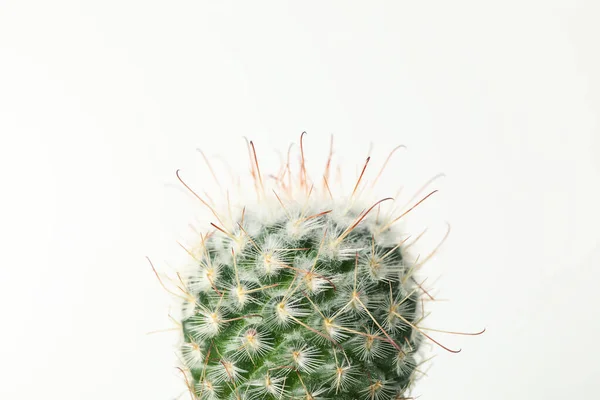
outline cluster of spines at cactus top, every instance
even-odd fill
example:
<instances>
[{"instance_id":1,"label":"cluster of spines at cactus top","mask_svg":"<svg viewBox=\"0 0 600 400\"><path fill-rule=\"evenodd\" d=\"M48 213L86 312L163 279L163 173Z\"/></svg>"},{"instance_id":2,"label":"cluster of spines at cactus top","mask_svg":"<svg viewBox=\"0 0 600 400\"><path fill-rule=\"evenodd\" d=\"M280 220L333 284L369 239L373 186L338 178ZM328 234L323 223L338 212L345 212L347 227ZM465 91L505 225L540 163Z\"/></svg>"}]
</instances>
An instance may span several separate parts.
<instances>
[{"instance_id":1,"label":"cluster of spines at cactus top","mask_svg":"<svg viewBox=\"0 0 600 400\"><path fill-rule=\"evenodd\" d=\"M199 237L197 247L187 250L192 257L191 265L179 274L180 287L185 294L182 310L183 341L180 352L192 398L201 400L308 399L372 400L405 399L416 377L423 332L417 328L422 291L414 278L415 267L404 252L403 239L379 210L384 200L364 205L354 194L343 200L328 196L317 197L302 171L298 190L293 194L289 185L267 197L257 164L252 171L263 197L257 205L241 207L227 219L215 212L216 221L211 232Z\"/></svg>"}]
</instances>

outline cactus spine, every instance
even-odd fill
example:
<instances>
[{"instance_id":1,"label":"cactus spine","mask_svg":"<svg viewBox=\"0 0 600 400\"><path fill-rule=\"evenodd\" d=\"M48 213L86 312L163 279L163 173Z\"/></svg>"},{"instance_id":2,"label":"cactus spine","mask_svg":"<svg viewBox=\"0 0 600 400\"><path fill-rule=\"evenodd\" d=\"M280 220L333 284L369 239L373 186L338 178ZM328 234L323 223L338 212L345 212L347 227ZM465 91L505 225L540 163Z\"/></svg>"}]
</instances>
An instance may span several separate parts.
<instances>
[{"instance_id":1,"label":"cactus spine","mask_svg":"<svg viewBox=\"0 0 600 400\"><path fill-rule=\"evenodd\" d=\"M183 295L181 330L183 334L181 349L182 366L192 398L197 400L288 399L392 400L406 398L414 380L423 333L417 326L421 311L419 305L423 292L414 279L415 265L405 253L403 237L395 229L396 216L385 216L380 207L391 199L367 202L361 200L362 173L351 195L341 198L333 196L328 183L330 158L325 174L318 184L309 182L302 154L299 174L292 176L288 163L273 180L273 187L267 188L260 171L254 146L250 141L251 171L260 201L220 212L194 193L212 212L215 218L211 231L200 237L194 247L188 249L192 262L174 281Z\"/></svg>"}]
</instances>

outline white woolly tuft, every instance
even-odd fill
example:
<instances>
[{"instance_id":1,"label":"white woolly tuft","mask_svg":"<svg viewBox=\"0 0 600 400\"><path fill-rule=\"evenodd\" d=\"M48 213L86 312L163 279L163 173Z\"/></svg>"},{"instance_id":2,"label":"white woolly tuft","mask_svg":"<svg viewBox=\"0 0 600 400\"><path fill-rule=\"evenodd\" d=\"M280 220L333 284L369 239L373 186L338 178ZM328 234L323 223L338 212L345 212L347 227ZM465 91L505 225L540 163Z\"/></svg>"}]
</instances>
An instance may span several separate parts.
<instances>
[{"instance_id":1,"label":"white woolly tuft","mask_svg":"<svg viewBox=\"0 0 600 400\"><path fill-rule=\"evenodd\" d=\"M204 307L200 307L196 316L189 318L192 325L190 329L191 332L200 339L209 339L216 336L221 330L223 328L224 322L222 313L218 310L210 310Z\"/></svg>"},{"instance_id":2,"label":"white woolly tuft","mask_svg":"<svg viewBox=\"0 0 600 400\"><path fill-rule=\"evenodd\" d=\"M220 273L222 268L222 264L209 260L203 260L200 264L195 273L188 276L187 283L188 288L194 293L207 292L211 292L215 284L219 279Z\"/></svg>"},{"instance_id":3,"label":"white woolly tuft","mask_svg":"<svg viewBox=\"0 0 600 400\"><path fill-rule=\"evenodd\" d=\"M249 393L252 399L257 398L264 398L269 395L273 396L278 399L280 399L289 394L285 387L286 377L276 377L267 372L261 379L254 380L249 383Z\"/></svg>"},{"instance_id":4,"label":"white woolly tuft","mask_svg":"<svg viewBox=\"0 0 600 400\"><path fill-rule=\"evenodd\" d=\"M196 384L195 393L199 400L219 400L222 388L209 380L205 379Z\"/></svg>"},{"instance_id":5,"label":"white woolly tuft","mask_svg":"<svg viewBox=\"0 0 600 400\"><path fill-rule=\"evenodd\" d=\"M354 336L348 343L352 343L352 348L355 354L360 357L361 360L366 361L371 361L378 358L384 358L391 354L394 348L388 341L388 339L383 335L371 329L367 329L365 333L361 335Z\"/></svg>"},{"instance_id":6,"label":"white woolly tuft","mask_svg":"<svg viewBox=\"0 0 600 400\"><path fill-rule=\"evenodd\" d=\"M252 360L264 356L273 349L272 341L267 334L252 327L245 329L229 344L228 349L235 359L239 359L243 361Z\"/></svg>"},{"instance_id":7,"label":"white woolly tuft","mask_svg":"<svg viewBox=\"0 0 600 400\"><path fill-rule=\"evenodd\" d=\"M304 343L294 343L291 345L285 346L284 357L285 360L302 372L309 373L316 371L320 366L322 362L320 359L320 354L319 350Z\"/></svg>"},{"instance_id":8,"label":"white woolly tuft","mask_svg":"<svg viewBox=\"0 0 600 400\"><path fill-rule=\"evenodd\" d=\"M231 360L223 359L217 365L209 367L208 374L209 379L213 382L218 384L224 382L232 383L233 382L239 382L243 377L243 373L248 372L240 368Z\"/></svg>"},{"instance_id":9,"label":"white woolly tuft","mask_svg":"<svg viewBox=\"0 0 600 400\"><path fill-rule=\"evenodd\" d=\"M198 369L203 367L205 354L203 352L200 344L193 341L182 345L181 353L182 353L183 360L187 366L191 369Z\"/></svg>"},{"instance_id":10,"label":"white woolly tuft","mask_svg":"<svg viewBox=\"0 0 600 400\"><path fill-rule=\"evenodd\" d=\"M278 329L286 328L296 323L297 318L309 315L309 312L301 304L301 299L299 298L291 300L286 298L274 301L269 304L269 309L265 323L268 326Z\"/></svg>"},{"instance_id":11,"label":"white woolly tuft","mask_svg":"<svg viewBox=\"0 0 600 400\"><path fill-rule=\"evenodd\" d=\"M385 400L392 399L396 391L393 382L389 380L384 380L378 379L371 383L368 387L364 388L361 392L366 400Z\"/></svg>"},{"instance_id":12,"label":"white woolly tuft","mask_svg":"<svg viewBox=\"0 0 600 400\"><path fill-rule=\"evenodd\" d=\"M336 394L347 391L352 386L356 386L360 382L358 378L359 376L359 372L356 367L355 367L345 362L340 365L330 364L323 367L329 377L327 378L326 382L334 392Z\"/></svg>"}]
</instances>

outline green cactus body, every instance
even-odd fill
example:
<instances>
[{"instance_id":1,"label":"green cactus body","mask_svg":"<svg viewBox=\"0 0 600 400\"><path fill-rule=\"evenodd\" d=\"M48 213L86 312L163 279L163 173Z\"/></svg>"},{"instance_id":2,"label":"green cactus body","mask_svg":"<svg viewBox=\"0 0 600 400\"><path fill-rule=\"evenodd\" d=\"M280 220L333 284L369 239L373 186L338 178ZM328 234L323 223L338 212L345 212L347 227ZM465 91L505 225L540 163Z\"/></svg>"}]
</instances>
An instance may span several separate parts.
<instances>
[{"instance_id":1,"label":"green cactus body","mask_svg":"<svg viewBox=\"0 0 600 400\"><path fill-rule=\"evenodd\" d=\"M183 340L181 354L190 390L195 399L344 399L404 399L414 380L422 334L416 327L422 291L413 279L414 264L407 261L401 238L388 219L381 215L380 206L386 199L368 204L359 201L355 195L337 201L331 196L314 194L302 172L295 186L278 184L271 199L259 175L256 181L261 200L257 205L241 207L227 217L214 213L219 220L212 232L202 236L197 247L188 252L194 257L191 266L179 274L182 290L187 294L182 309ZM252 171L259 171L257 162Z\"/></svg>"}]
</instances>

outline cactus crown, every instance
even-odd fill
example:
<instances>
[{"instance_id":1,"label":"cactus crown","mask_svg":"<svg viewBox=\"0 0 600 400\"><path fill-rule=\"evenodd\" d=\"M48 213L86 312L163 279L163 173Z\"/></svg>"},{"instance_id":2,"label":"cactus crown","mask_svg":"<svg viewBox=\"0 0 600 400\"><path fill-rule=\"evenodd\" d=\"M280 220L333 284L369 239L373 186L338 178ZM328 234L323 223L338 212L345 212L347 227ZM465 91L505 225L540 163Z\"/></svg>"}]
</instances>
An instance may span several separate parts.
<instances>
[{"instance_id":1,"label":"cactus crown","mask_svg":"<svg viewBox=\"0 0 600 400\"><path fill-rule=\"evenodd\" d=\"M302 154L300 171L294 180L288 163L275 178L272 192L265 188L253 145L250 141L251 169L260 202L222 213L196 195L213 213L215 220L212 231L200 237L197 244L188 250L192 261L188 268L178 274L178 287L183 294L181 359L192 398L201 400L308 399L377 400L404 399L414 380L423 333L417 328L422 290L413 277L416 268L405 253L403 237L394 229L395 218L381 213L381 204L392 198L369 203L360 201L362 173L350 197L337 198L332 195L328 183L329 162L321 185L309 184Z\"/></svg>"}]
</instances>

